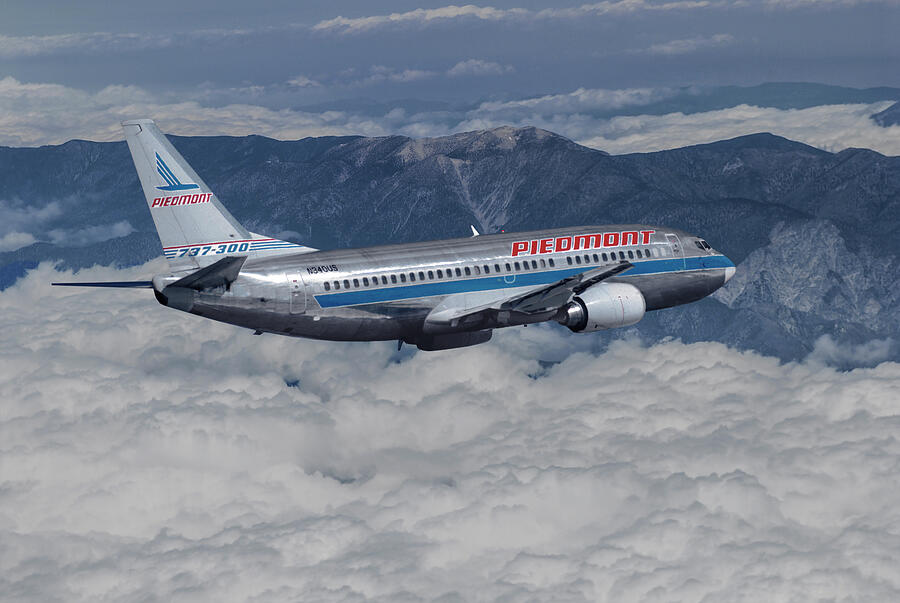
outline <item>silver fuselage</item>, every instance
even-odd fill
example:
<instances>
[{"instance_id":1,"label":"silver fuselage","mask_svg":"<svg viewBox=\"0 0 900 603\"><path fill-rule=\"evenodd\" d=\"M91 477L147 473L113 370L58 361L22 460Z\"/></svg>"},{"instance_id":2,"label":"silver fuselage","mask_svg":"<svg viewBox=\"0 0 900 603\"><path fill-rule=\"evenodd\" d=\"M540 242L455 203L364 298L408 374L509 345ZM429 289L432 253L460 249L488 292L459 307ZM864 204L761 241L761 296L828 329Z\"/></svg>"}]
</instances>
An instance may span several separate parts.
<instances>
[{"instance_id":1,"label":"silver fuselage","mask_svg":"<svg viewBox=\"0 0 900 603\"><path fill-rule=\"evenodd\" d=\"M676 229L638 225L609 225L490 235L417 243L326 251L262 258L249 257L231 287L197 292L188 303L170 304L203 317L264 332L319 339L351 341L394 340L414 341L422 334L428 314L448 296L472 292L494 292L501 297L556 282L568 276L625 260L634 267L608 281L629 283L638 288L645 299L647 311L688 303L705 297L723 285L734 266L724 255L695 243L699 238ZM547 253L512 253L513 242L627 230L654 231L642 244ZM545 315L474 327L493 328L554 319L554 315ZM168 301L158 293L177 276L153 281L162 304ZM473 330L472 326L460 325L459 330Z\"/></svg>"}]
</instances>

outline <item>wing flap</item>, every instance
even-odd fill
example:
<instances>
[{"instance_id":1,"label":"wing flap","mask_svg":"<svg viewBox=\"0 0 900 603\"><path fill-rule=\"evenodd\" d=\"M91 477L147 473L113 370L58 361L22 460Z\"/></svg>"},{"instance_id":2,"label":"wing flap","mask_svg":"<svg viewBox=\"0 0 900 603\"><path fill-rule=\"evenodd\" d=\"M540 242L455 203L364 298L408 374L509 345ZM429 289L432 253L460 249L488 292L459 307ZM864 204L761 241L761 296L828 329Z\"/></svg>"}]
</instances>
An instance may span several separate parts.
<instances>
[{"instance_id":1,"label":"wing flap","mask_svg":"<svg viewBox=\"0 0 900 603\"><path fill-rule=\"evenodd\" d=\"M544 288L521 295L510 299L504 303L502 309L526 313L538 313L560 308L570 301L573 296L579 294L591 286L604 280L617 275L631 268L633 264L626 262L621 262L611 267L603 267L593 269L567 277Z\"/></svg>"},{"instance_id":2,"label":"wing flap","mask_svg":"<svg viewBox=\"0 0 900 603\"><path fill-rule=\"evenodd\" d=\"M477 325L485 322L509 320L510 315L529 316L545 315L558 310L570 302L573 297L595 284L624 272L634 266L628 262L622 262L610 267L599 267L575 274L548 285L507 290L464 293L449 296L431 311L425 321L426 330L436 330L459 327L461 325Z\"/></svg>"}]
</instances>

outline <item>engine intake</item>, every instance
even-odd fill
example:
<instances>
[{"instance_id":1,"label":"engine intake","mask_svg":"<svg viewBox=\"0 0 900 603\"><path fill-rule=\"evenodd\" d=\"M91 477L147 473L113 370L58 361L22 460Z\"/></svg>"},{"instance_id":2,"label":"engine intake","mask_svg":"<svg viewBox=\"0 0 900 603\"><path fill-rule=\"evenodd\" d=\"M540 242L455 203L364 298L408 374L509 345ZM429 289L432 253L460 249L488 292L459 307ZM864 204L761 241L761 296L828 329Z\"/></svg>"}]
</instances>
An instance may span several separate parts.
<instances>
[{"instance_id":1,"label":"engine intake","mask_svg":"<svg viewBox=\"0 0 900 603\"><path fill-rule=\"evenodd\" d=\"M565 307L559 322L574 332L588 332L623 327L637 323L644 316L646 309L645 299L639 290L632 285L623 283L600 283L585 290Z\"/></svg>"}]
</instances>

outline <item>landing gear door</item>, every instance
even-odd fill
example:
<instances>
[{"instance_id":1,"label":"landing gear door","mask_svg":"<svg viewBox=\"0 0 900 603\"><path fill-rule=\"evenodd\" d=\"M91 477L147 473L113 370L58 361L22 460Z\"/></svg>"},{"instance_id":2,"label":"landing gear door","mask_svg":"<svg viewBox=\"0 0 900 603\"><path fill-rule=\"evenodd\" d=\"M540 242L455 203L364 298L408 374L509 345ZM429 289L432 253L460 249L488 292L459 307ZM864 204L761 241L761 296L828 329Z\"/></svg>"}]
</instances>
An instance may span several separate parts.
<instances>
[{"instance_id":1,"label":"landing gear door","mask_svg":"<svg viewBox=\"0 0 900 603\"><path fill-rule=\"evenodd\" d=\"M679 260L682 269L684 269L684 255L682 246L679 237L675 234L667 232L666 237L672 251L674 259Z\"/></svg>"},{"instance_id":2,"label":"landing gear door","mask_svg":"<svg viewBox=\"0 0 900 603\"><path fill-rule=\"evenodd\" d=\"M306 312L307 303L306 290L305 284L300 273L287 274L287 279L290 290L290 314L302 314Z\"/></svg>"}]
</instances>

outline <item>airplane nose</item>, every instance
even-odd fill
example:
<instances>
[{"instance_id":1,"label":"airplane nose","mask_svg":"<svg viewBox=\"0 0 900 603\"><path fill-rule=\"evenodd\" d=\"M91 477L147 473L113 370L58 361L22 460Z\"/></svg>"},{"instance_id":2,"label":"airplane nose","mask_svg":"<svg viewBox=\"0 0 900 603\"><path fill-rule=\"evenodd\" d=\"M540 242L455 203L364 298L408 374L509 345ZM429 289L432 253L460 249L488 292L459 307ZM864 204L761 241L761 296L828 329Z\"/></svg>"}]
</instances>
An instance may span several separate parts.
<instances>
[{"instance_id":1,"label":"airplane nose","mask_svg":"<svg viewBox=\"0 0 900 603\"><path fill-rule=\"evenodd\" d=\"M736 269L732 261L728 260L728 266L725 267L725 281L726 283L735 275Z\"/></svg>"}]
</instances>

